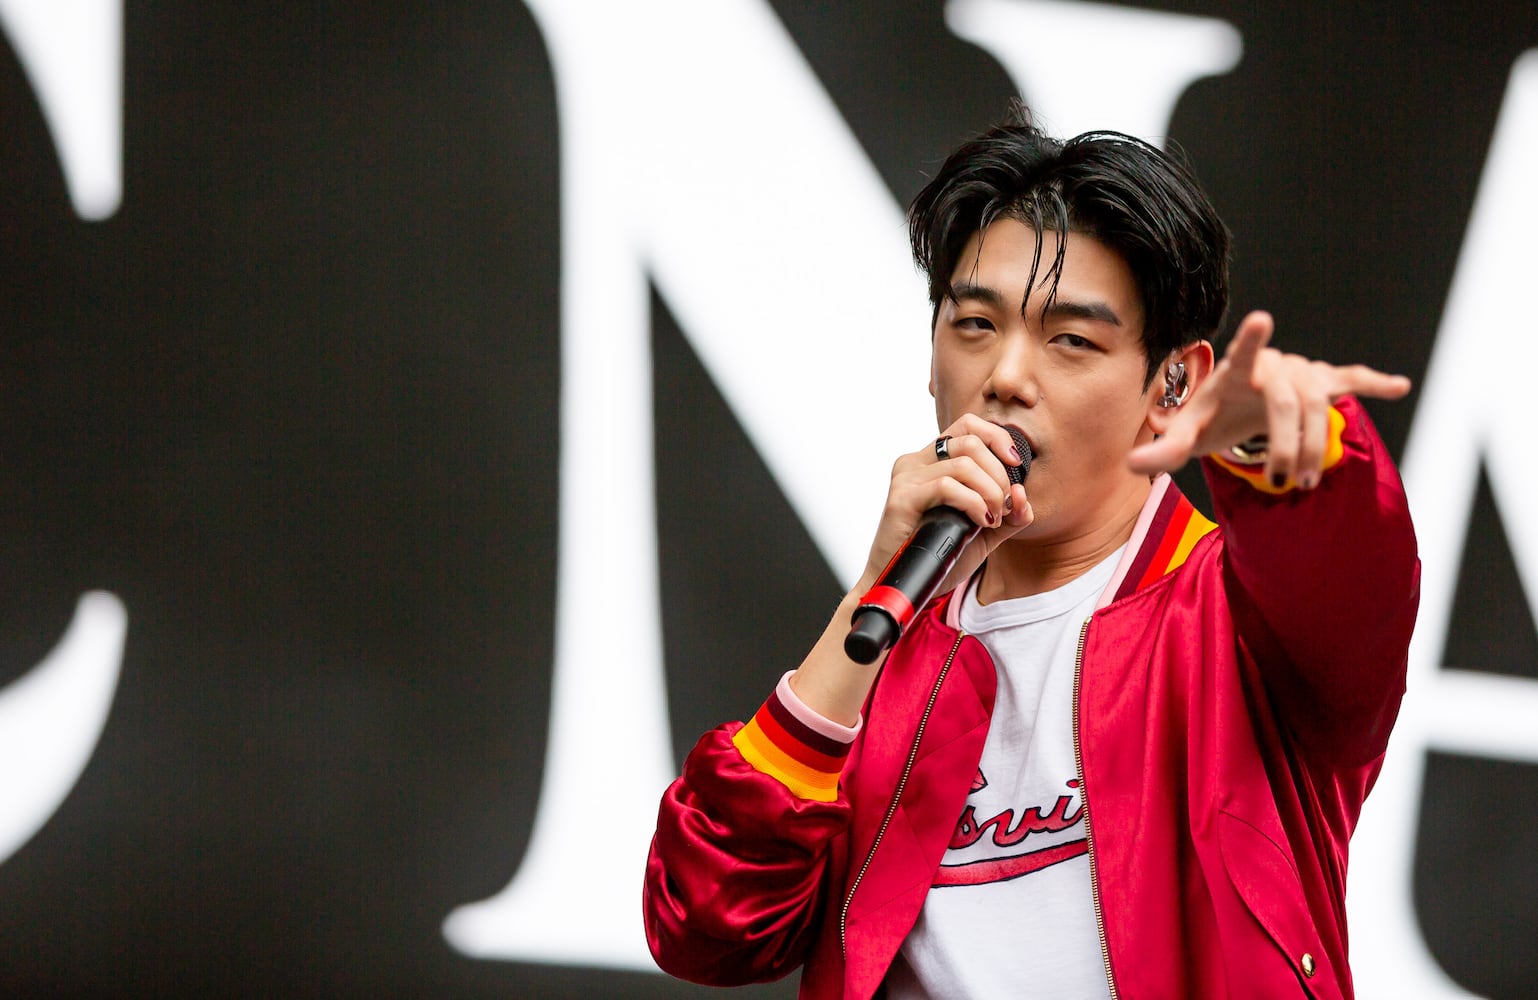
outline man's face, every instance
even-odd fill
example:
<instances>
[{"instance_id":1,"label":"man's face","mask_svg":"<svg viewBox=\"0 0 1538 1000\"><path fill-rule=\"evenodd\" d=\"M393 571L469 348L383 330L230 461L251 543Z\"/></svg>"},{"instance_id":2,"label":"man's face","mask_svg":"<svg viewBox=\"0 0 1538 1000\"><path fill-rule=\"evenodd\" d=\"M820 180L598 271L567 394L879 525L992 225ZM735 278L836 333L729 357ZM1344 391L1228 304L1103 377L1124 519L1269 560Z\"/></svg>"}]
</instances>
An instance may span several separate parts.
<instances>
[{"instance_id":1,"label":"man's face","mask_svg":"<svg viewBox=\"0 0 1538 1000\"><path fill-rule=\"evenodd\" d=\"M1020 539L1068 540L1136 515L1147 493L1148 480L1127 469L1127 452L1153 437L1146 421L1154 400L1144 389L1146 362L1141 338L1144 319L1138 288L1124 259L1091 237L1069 233L1054 305L1043 319L1042 306L1050 287L1046 273L1056 251L1059 234L1044 232L1037 287L1026 290L1036 243L1035 230L1019 221L999 219L968 243L951 278L956 300L941 303L933 335L931 389L941 430L967 411L994 422L1019 427L1036 453L1026 484L1036 520Z\"/></svg>"}]
</instances>

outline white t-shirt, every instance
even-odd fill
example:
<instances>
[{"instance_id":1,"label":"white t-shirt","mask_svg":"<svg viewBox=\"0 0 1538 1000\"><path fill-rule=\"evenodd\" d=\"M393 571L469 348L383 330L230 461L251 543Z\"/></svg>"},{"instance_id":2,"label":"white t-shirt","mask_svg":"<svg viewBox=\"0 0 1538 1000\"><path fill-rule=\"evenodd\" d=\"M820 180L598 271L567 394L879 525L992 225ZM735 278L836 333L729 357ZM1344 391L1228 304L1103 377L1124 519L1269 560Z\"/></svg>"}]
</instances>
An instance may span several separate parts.
<instances>
[{"instance_id":1,"label":"white t-shirt","mask_svg":"<svg viewBox=\"0 0 1538 1000\"><path fill-rule=\"evenodd\" d=\"M1074 675L1081 631L1122 556L1120 549L1084 575L1051 592L980 606L969 586L960 609L961 627L984 644L997 666L997 700L973 787L920 916L886 979L891 1000L1028 996L1077 1000L1110 996L1093 903L1084 817L1072 741Z\"/></svg>"}]
</instances>

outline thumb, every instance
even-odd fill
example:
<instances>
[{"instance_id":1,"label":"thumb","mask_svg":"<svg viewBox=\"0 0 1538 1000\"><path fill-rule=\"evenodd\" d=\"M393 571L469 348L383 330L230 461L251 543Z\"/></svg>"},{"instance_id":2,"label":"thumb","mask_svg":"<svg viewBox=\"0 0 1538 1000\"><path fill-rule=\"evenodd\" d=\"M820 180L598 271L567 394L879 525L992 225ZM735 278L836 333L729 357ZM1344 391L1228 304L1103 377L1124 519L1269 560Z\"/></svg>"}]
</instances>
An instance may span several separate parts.
<instances>
[{"instance_id":1,"label":"thumb","mask_svg":"<svg viewBox=\"0 0 1538 1000\"><path fill-rule=\"evenodd\" d=\"M1135 447L1128 453L1128 466L1134 472L1149 475L1177 470L1189 460L1195 449L1195 431L1188 423L1177 421L1164 436L1154 441Z\"/></svg>"}]
</instances>

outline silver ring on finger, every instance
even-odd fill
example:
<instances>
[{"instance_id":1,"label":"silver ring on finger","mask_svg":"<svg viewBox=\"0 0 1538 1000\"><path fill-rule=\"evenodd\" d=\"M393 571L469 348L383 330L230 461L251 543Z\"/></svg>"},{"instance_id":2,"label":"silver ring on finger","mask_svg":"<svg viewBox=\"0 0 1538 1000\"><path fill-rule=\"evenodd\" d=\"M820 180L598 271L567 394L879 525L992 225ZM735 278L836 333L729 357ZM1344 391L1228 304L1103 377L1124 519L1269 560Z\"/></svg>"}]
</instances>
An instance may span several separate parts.
<instances>
[{"instance_id":1,"label":"silver ring on finger","mask_svg":"<svg viewBox=\"0 0 1538 1000\"><path fill-rule=\"evenodd\" d=\"M948 447L948 442L952 437L949 435L942 435L936 439L933 446L935 454L939 460L944 461L950 458Z\"/></svg>"}]
</instances>

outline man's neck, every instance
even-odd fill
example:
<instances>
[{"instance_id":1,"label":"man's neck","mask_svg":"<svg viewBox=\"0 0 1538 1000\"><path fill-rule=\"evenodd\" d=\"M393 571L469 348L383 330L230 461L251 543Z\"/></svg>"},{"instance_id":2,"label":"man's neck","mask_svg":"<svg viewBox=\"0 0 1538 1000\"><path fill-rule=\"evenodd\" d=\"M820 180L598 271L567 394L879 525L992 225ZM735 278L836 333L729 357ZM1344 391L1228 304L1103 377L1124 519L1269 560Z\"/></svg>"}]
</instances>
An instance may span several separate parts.
<instances>
[{"instance_id":1,"label":"man's neck","mask_svg":"<svg viewBox=\"0 0 1538 1000\"><path fill-rule=\"evenodd\" d=\"M1113 517L1103 520L1080 533L1046 539L1016 538L1004 543L990 555L976 592L977 601L982 604L1045 593L1065 585L1097 566L1130 539L1147 496L1145 492L1140 502L1127 504Z\"/></svg>"}]
</instances>

